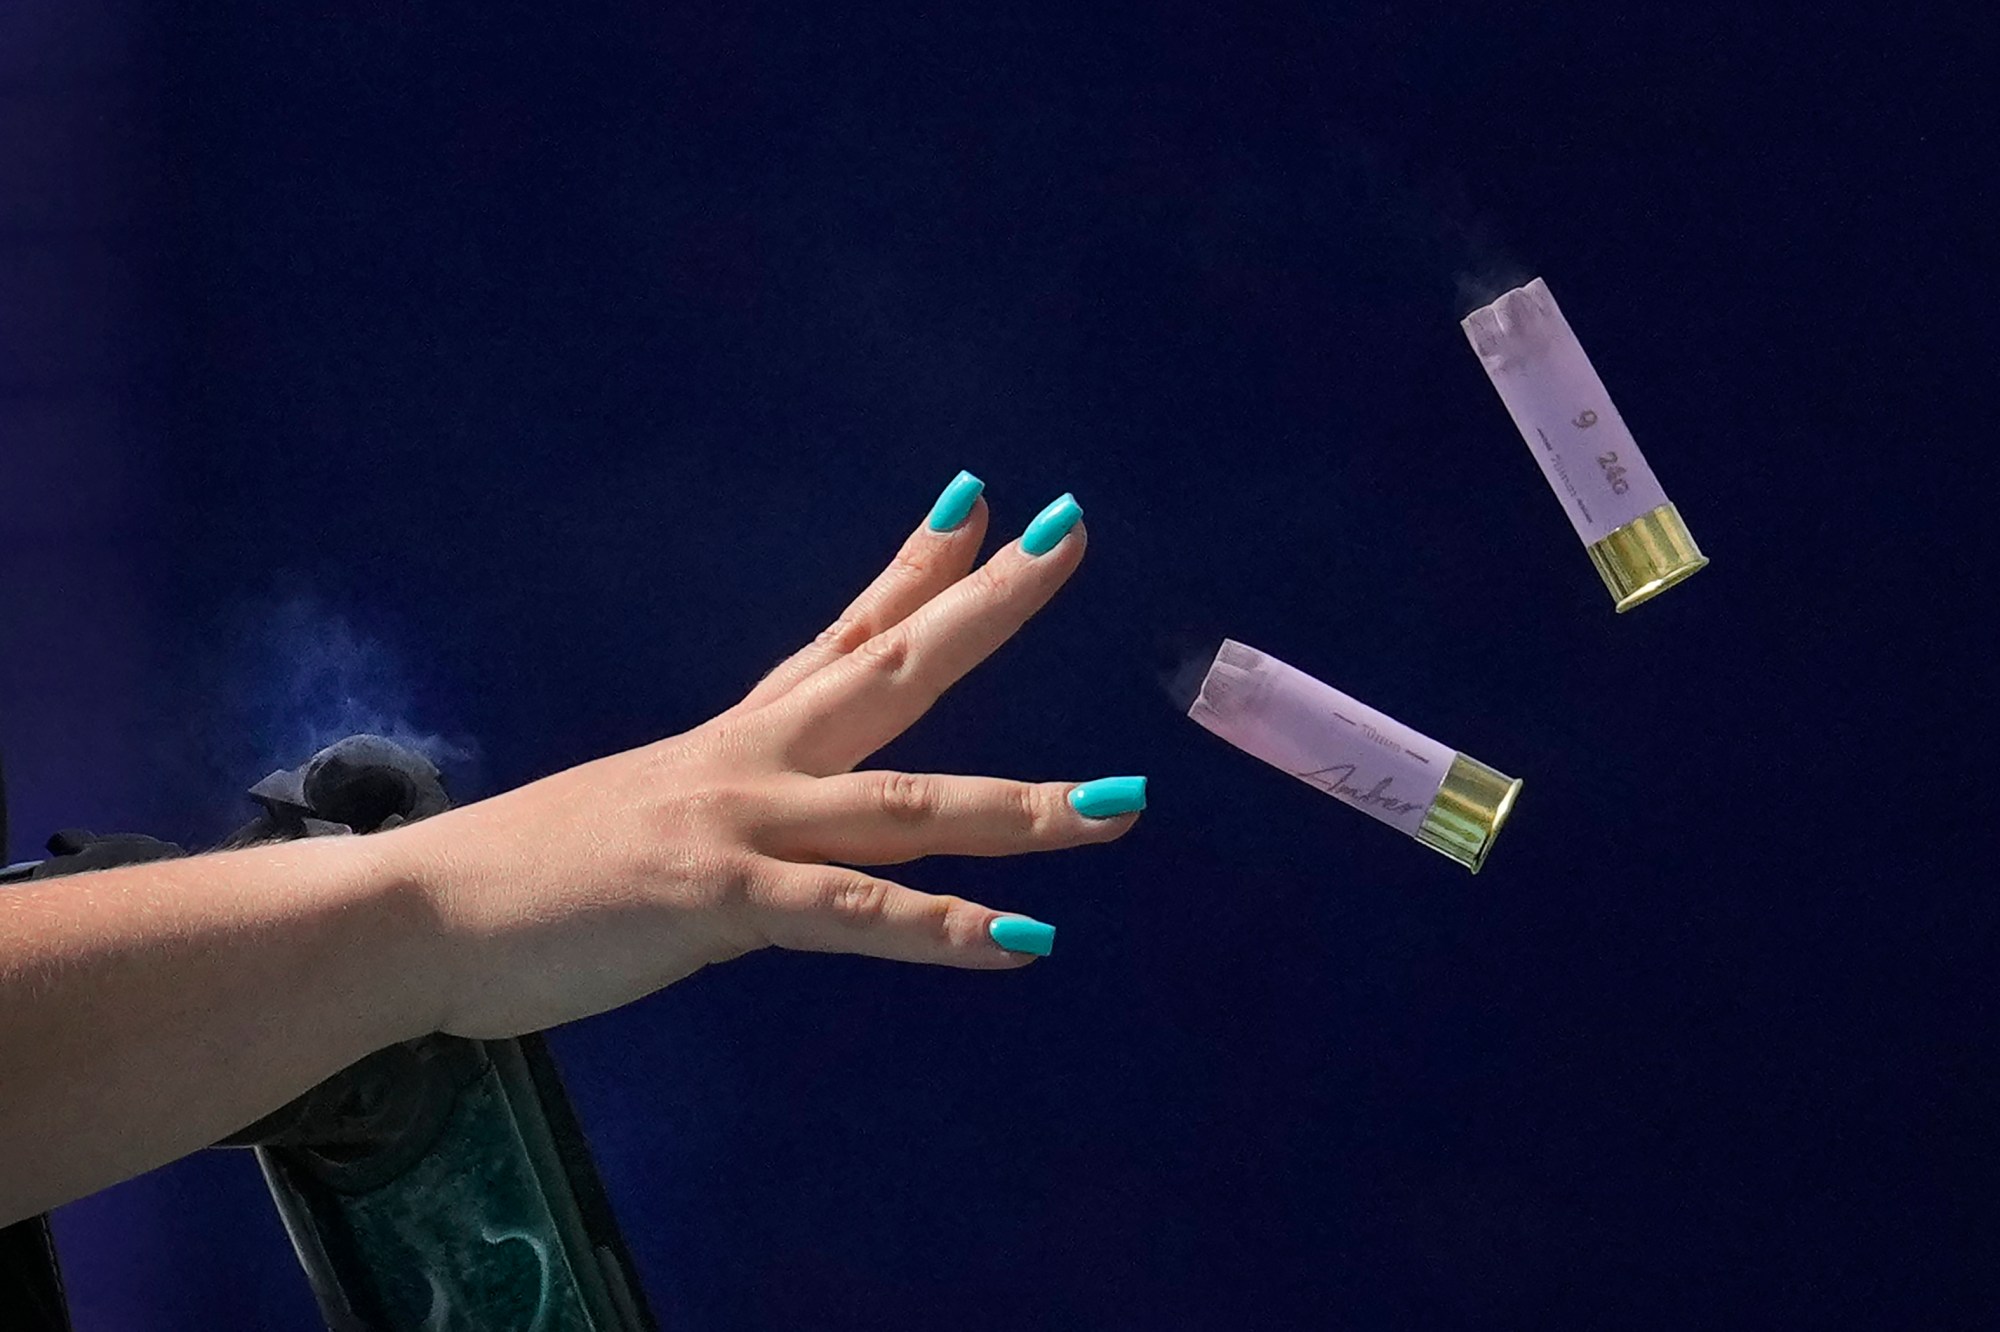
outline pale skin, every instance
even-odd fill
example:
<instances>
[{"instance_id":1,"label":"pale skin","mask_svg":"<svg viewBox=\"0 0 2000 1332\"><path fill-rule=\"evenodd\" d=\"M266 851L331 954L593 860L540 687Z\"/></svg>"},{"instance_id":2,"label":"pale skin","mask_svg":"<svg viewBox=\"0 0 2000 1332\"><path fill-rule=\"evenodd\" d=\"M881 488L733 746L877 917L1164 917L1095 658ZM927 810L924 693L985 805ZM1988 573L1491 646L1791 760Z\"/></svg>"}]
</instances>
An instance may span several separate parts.
<instances>
[{"instance_id":1,"label":"pale skin","mask_svg":"<svg viewBox=\"0 0 2000 1332\"><path fill-rule=\"evenodd\" d=\"M975 569L989 514L983 498L954 532L917 528L889 566L835 622L724 713L679 736L591 762L389 833L286 843L29 883L0 891L0 1225L155 1168L232 1133L375 1049L434 1031L491 1039L539 1030L622 1006L717 962L770 946L984 969L1017 969L1035 959L998 946L987 932L1001 912L955 897L920 892L863 870L933 855L1007 855L1109 841L1128 832L1138 815L1086 819L1066 798L1076 784L858 770L1045 605L1080 564L1087 538L1080 522L1048 553L1032 557L1016 539Z\"/></svg>"}]
</instances>

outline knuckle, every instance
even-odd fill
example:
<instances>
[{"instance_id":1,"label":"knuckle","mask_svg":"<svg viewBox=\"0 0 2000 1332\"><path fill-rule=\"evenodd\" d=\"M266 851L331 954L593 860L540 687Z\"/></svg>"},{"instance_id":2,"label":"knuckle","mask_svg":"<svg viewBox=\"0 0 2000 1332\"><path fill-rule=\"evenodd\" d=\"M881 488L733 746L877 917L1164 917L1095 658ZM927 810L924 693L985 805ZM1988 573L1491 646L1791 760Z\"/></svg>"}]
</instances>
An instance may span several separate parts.
<instances>
[{"instance_id":1,"label":"knuckle","mask_svg":"<svg viewBox=\"0 0 2000 1332\"><path fill-rule=\"evenodd\" d=\"M891 631L872 638L855 650L855 658L867 668L893 677L901 674L908 665L912 653L906 633Z\"/></svg>"},{"instance_id":2,"label":"knuckle","mask_svg":"<svg viewBox=\"0 0 2000 1332\"><path fill-rule=\"evenodd\" d=\"M990 609L1007 601L1011 594L1013 584L1008 575L995 564L989 562L963 580L966 592L981 608Z\"/></svg>"},{"instance_id":3,"label":"knuckle","mask_svg":"<svg viewBox=\"0 0 2000 1332\"><path fill-rule=\"evenodd\" d=\"M891 575L900 578L922 578L931 570L932 563L925 550L912 546L907 546L897 552L889 567Z\"/></svg>"},{"instance_id":4,"label":"knuckle","mask_svg":"<svg viewBox=\"0 0 2000 1332\"><path fill-rule=\"evenodd\" d=\"M718 847L680 844L660 846L646 860L641 871L660 899L706 911L725 911L741 904L748 897L751 872L747 861Z\"/></svg>"},{"instance_id":5,"label":"knuckle","mask_svg":"<svg viewBox=\"0 0 2000 1332\"><path fill-rule=\"evenodd\" d=\"M682 812L687 822L705 828L739 828L748 822L753 798L749 792L731 785L716 784L702 786L686 793L682 800Z\"/></svg>"},{"instance_id":6,"label":"knuckle","mask_svg":"<svg viewBox=\"0 0 2000 1332\"><path fill-rule=\"evenodd\" d=\"M694 881L699 885L704 904L717 911L732 912L741 908L751 898L752 869L746 857L716 853L700 857L694 863Z\"/></svg>"},{"instance_id":7,"label":"knuckle","mask_svg":"<svg viewBox=\"0 0 2000 1332\"><path fill-rule=\"evenodd\" d=\"M830 881L823 894L823 908L831 915L850 927L867 928L879 922L885 913L891 886L884 880L862 877L854 877Z\"/></svg>"},{"instance_id":8,"label":"knuckle","mask_svg":"<svg viewBox=\"0 0 2000 1332\"><path fill-rule=\"evenodd\" d=\"M902 822L914 822L929 818L936 812L938 799L936 783L928 777L905 772L889 772L879 778L875 799L881 809L892 818Z\"/></svg>"},{"instance_id":9,"label":"knuckle","mask_svg":"<svg viewBox=\"0 0 2000 1332\"><path fill-rule=\"evenodd\" d=\"M1043 785L1024 784L1016 790L1015 799L1020 824L1025 833L1035 839L1047 838L1061 826L1057 818L1054 803L1053 788Z\"/></svg>"},{"instance_id":10,"label":"knuckle","mask_svg":"<svg viewBox=\"0 0 2000 1332\"><path fill-rule=\"evenodd\" d=\"M934 897L925 902L918 920L922 932L939 944L947 947L965 943L965 922L972 913L970 906L964 899L949 895Z\"/></svg>"},{"instance_id":11,"label":"knuckle","mask_svg":"<svg viewBox=\"0 0 2000 1332\"><path fill-rule=\"evenodd\" d=\"M860 617L843 615L828 626L815 638L813 646L844 655L853 652L867 642L871 636L867 625Z\"/></svg>"}]
</instances>

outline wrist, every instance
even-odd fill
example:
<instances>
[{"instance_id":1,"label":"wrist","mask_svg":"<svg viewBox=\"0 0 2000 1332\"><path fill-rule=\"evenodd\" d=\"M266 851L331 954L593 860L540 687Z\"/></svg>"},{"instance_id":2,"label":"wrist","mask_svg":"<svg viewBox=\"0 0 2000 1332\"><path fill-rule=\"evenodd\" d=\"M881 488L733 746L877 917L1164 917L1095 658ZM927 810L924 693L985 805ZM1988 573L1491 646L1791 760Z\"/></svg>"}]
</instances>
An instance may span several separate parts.
<instances>
[{"instance_id":1,"label":"wrist","mask_svg":"<svg viewBox=\"0 0 2000 1332\"><path fill-rule=\"evenodd\" d=\"M357 986L378 1006L384 1045L433 1033L443 1026L451 989L450 956L436 884L437 871L424 839L411 836L421 824L368 835L323 839L338 846L346 856L347 875L367 939L365 955L374 961L357 979Z\"/></svg>"}]
</instances>

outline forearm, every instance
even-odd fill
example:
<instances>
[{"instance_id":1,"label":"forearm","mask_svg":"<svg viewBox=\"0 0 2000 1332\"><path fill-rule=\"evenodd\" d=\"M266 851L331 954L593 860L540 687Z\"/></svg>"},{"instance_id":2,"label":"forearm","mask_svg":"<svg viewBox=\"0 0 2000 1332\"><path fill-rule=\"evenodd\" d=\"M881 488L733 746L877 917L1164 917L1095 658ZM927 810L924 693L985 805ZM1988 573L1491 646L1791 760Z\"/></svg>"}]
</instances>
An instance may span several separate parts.
<instances>
[{"instance_id":1,"label":"forearm","mask_svg":"<svg viewBox=\"0 0 2000 1332\"><path fill-rule=\"evenodd\" d=\"M0 890L0 1224L64 1202L166 1163L234 1132L371 1051L436 1029L440 1008L438 929L397 833L366 837L326 837L35 882Z\"/></svg>"}]
</instances>

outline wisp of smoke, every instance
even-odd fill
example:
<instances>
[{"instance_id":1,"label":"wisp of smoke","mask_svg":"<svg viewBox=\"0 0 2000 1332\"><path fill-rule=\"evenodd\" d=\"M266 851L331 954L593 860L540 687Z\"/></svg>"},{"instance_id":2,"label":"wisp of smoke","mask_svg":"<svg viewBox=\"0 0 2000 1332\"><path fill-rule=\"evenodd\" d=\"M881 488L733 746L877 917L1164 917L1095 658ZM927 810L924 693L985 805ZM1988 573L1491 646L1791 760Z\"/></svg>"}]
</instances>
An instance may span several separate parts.
<instances>
[{"instance_id":1,"label":"wisp of smoke","mask_svg":"<svg viewBox=\"0 0 2000 1332\"><path fill-rule=\"evenodd\" d=\"M376 734L423 754L439 767L456 800L474 797L481 752L470 736L423 729L417 724L418 692L415 673L391 645L312 596L245 604L232 613L215 646L223 656L204 672L211 703L199 745L211 778L223 787L214 795L225 802L217 813L238 814L246 788L273 771L298 766L324 747L355 733Z\"/></svg>"},{"instance_id":2,"label":"wisp of smoke","mask_svg":"<svg viewBox=\"0 0 2000 1332\"><path fill-rule=\"evenodd\" d=\"M270 687L262 700L268 716L256 732L273 737L275 756L291 753L293 763L344 737L359 733L377 734L419 752L441 766L472 761L476 756L471 740L418 730L412 723L413 693L406 667L387 644L355 629L347 619L311 602L296 600L282 605L270 621L262 647Z\"/></svg>"},{"instance_id":3,"label":"wisp of smoke","mask_svg":"<svg viewBox=\"0 0 2000 1332\"><path fill-rule=\"evenodd\" d=\"M1178 712L1185 714L1199 695L1202 681L1213 661L1222 640L1219 636L1204 636L1188 631L1162 633L1156 640L1156 660L1159 664L1154 677Z\"/></svg>"}]
</instances>

